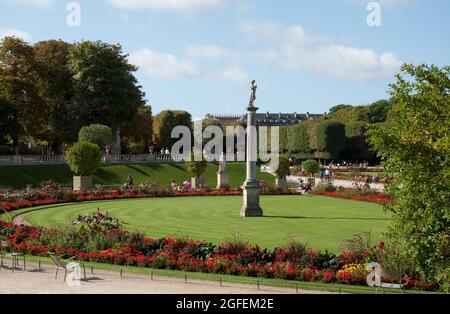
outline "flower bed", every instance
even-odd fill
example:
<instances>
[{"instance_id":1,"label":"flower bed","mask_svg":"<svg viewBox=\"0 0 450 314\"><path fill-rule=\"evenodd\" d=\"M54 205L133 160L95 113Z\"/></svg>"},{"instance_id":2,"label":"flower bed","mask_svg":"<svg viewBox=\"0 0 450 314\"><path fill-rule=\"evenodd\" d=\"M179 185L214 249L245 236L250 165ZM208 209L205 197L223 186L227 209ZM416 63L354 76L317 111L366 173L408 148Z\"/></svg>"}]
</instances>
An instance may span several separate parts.
<instances>
[{"instance_id":1,"label":"flower bed","mask_svg":"<svg viewBox=\"0 0 450 314\"><path fill-rule=\"evenodd\" d=\"M332 191L316 190L310 191L310 194L324 196L341 198L350 200L370 202L372 203L385 204L391 203L395 201L395 199L383 193L373 191L365 193L359 192L355 192L355 189L339 189L341 190Z\"/></svg>"},{"instance_id":2,"label":"flower bed","mask_svg":"<svg viewBox=\"0 0 450 314\"><path fill-rule=\"evenodd\" d=\"M84 227L65 230L56 228L48 229L36 227L16 226L9 223L0 222L0 236L8 239L16 250L22 253L37 256L47 256L48 252L54 252L59 255L65 254L69 257L75 257L80 261L176 270L182 271L266 278L272 278L312 282L337 283L356 285L365 285L369 271L366 265L369 259L359 252L345 250L342 255L310 249L292 240L287 247L270 250L251 245L239 238L217 245L210 243L183 238L168 237L157 239L145 237L141 234L120 229L103 228L98 225L94 228ZM434 290L439 286L433 283L425 283L416 278L405 276L403 281L410 288L420 287L421 289ZM384 244L377 246L378 254L384 249Z\"/></svg>"},{"instance_id":3,"label":"flower bed","mask_svg":"<svg viewBox=\"0 0 450 314\"><path fill-rule=\"evenodd\" d=\"M204 189L185 192L175 191L165 188L159 188L152 184L148 183L136 187L131 190L124 191L117 189L96 189L91 191L77 192L67 189L60 189L53 182L48 182L41 185L41 188L27 193L12 193L6 196L0 196L0 208L8 212L20 209L46 205L60 204L65 203L91 201L125 199L159 197L179 197L202 196L235 196L242 195L242 190L229 190L225 189L219 190ZM262 192L263 195L297 195L300 193L287 189L277 189L261 181L263 187Z\"/></svg>"}]
</instances>

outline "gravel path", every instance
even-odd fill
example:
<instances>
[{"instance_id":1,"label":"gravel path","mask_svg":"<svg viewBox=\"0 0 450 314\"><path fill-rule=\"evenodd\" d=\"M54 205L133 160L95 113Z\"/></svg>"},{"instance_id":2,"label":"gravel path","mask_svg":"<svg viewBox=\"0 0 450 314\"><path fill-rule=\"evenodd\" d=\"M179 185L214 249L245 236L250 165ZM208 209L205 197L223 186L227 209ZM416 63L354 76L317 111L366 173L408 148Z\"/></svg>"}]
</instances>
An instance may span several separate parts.
<instances>
[{"instance_id":1,"label":"gravel path","mask_svg":"<svg viewBox=\"0 0 450 314\"><path fill-rule=\"evenodd\" d=\"M19 215L13 217L13 222L15 225L22 226L30 226L30 225L26 220L25 218L28 213L23 214Z\"/></svg>"},{"instance_id":2,"label":"gravel path","mask_svg":"<svg viewBox=\"0 0 450 314\"><path fill-rule=\"evenodd\" d=\"M334 186L339 187L350 188L354 187L353 185L354 181L350 180L334 180L333 183ZM309 178L307 177L291 176L287 176L287 181L292 183L299 184L301 179L302 180L306 183ZM380 192L384 192L385 189L384 184L378 183L371 183L370 186L371 189L376 190ZM321 180L319 178L315 178L316 184L317 185L319 184ZM362 186L365 184L360 182L358 183Z\"/></svg>"},{"instance_id":3,"label":"gravel path","mask_svg":"<svg viewBox=\"0 0 450 314\"><path fill-rule=\"evenodd\" d=\"M225 283L220 287L219 283L215 282L195 280L188 279L186 284L183 279L165 277L155 277L153 281L147 276L131 274L125 274L121 279L119 273L104 271L95 271L93 275L89 273L86 280L82 280L80 287L71 287L63 281L63 273L55 280L55 270L47 265L45 270L41 272L32 269L38 265L29 264L26 271L17 270L13 272L7 268L0 269L0 294L49 294L53 293L64 294L295 294L297 290L293 289L261 286L260 290L255 286L241 284ZM299 290L300 294L317 294L321 292Z\"/></svg>"}]
</instances>

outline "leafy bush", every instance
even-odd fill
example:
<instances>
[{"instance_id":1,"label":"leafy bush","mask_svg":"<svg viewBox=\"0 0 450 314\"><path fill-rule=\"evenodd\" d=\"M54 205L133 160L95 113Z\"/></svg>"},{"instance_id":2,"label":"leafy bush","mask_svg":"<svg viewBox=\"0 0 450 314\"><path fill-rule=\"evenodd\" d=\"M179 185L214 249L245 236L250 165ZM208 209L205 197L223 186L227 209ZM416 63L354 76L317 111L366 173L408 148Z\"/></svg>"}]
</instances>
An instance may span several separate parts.
<instances>
[{"instance_id":1,"label":"leafy bush","mask_svg":"<svg viewBox=\"0 0 450 314\"><path fill-rule=\"evenodd\" d=\"M317 138L317 149L316 153L318 158L327 159L337 159L342 151L344 151L346 145L345 126L343 123L336 121L331 120L327 120L322 122L317 125L315 130L315 134Z\"/></svg>"},{"instance_id":2,"label":"leafy bush","mask_svg":"<svg viewBox=\"0 0 450 314\"><path fill-rule=\"evenodd\" d=\"M279 165L276 171L274 172L276 173L278 178L281 179L285 178L286 176L290 174L290 163L289 158L285 155L281 155L279 159Z\"/></svg>"},{"instance_id":3,"label":"leafy bush","mask_svg":"<svg viewBox=\"0 0 450 314\"><path fill-rule=\"evenodd\" d=\"M196 161L194 157L195 157L195 153L193 151L191 154L191 160L187 162L188 168L191 173L197 178L201 177L204 173L206 170L208 165L206 160L205 160L202 155L202 160L200 161Z\"/></svg>"},{"instance_id":4,"label":"leafy bush","mask_svg":"<svg viewBox=\"0 0 450 314\"><path fill-rule=\"evenodd\" d=\"M337 191L338 188L335 186L334 185L332 180L329 180L322 182L318 184L315 188L315 191L320 192L333 192Z\"/></svg>"},{"instance_id":5,"label":"leafy bush","mask_svg":"<svg viewBox=\"0 0 450 314\"><path fill-rule=\"evenodd\" d=\"M83 141L74 144L68 151L67 155L67 159L70 169L77 175L85 176L89 176L99 167L101 160L101 154L99 146L88 142Z\"/></svg>"},{"instance_id":6,"label":"leafy bush","mask_svg":"<svg viewBox=\"0 0 450 314\"><path fill-rule=\"evenodd\" d=\"M99 124L95 124L83 127L79 132L79 141L84 141L92 143L97 145L102 148L108 145L112 145L113 140L112 129L107 126Z\"/></svg>"},{"instance_id":7,"label":"leafy bush","mask_svg":"<svg viewBox=\"0 0 450 314\"><path fill-rule=\"evenodd\" d=\"M311 174L312 175L319 172L320 169L319 166L318 162L315 160L307 160L302 163L302 169L306 172Z\"/></svg>"}]
</instances>

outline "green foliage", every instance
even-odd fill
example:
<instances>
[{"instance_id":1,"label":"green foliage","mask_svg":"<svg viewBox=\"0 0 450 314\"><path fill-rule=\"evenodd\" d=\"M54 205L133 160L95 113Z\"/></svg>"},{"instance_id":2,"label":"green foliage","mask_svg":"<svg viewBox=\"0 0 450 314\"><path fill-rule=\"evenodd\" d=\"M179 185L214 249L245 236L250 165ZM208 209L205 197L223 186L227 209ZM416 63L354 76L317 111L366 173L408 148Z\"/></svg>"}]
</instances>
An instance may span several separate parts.
<instances>
[{"instance_id":1,"label":"green foliage","mask_svg":"<svg viewBox=\"0 0 450 314\"><path fill-rule=\"evenodd\" d=\"M290 173L290 162L288 156L284 155L280 155L279 160L279 165L276 171L274 172L276 173L278 178L282 179L289 175Z\"/></svg>"},{"instance_id":2,"label":"green foliage","mask_svg":"<svg viewBox=\"0 0 450 314\"><path fill-rule=\"evenodd\" d=\"M98 145L87 142L77 142L68 150L67 155L67 159L70 169L77 175L85 176L89 176L99 167L101 159L101 154L100 149Z\"/></svg>"},{"instance_id":3,"label":"green foliage","mask_svg":"<svg viewBox=\"0 0 450 314\"><path fill-rule=\"evenodd\" d=\"M43 101L41 109L45 116L46 122L42 125L42 129L37 136L37 139L46 141L51 144L53 153L60 153L63 142L71 142L76 141L77 130L72 123L77 113L72 110L73 85L72 78L68 68L68 56L72 45L60 40L50 40L36 43L33 48L36 62L36 68L38 75L38 88L39 94Z\"/></svg>"},{"instance_id":4,"label":"green foliage","mask_svg":"<svg viewBox=\"0 0 450 314\"><path fill-rule=\"evenodd\" d=\"M344 157L348 160L368 160L374 157L374 153L372 152L366 138L367 127L368 123L359 121L361 122L355 122L347 123L345 127L346 137L346 147Z\"/></svg>"},{"instance_id":5,"label":"green foliage","mask_svg":"<svg viewBox=\"0 0 450 314\"><path fill-rule=\"evenodd\" d=\"M345 125L340 122L331 120L327 120L318 124L315 129L315 133L317 138L317 142L316 157L324 159L335 159L339 158L340 154L345 148L346 143L345 130Z\"/></svg>"},{"instance_id":6,"label":"green foliage","mask_svg":"<svg viewBox=\"0 0 450 314\"><path fill-rule=\"evenodd\" d=\"M136 153L149 153L148 148L152 142L153 130L153 125L152 108L149 106L143 106L139 107L136 115L125 127L121 128L121 133L123 145L129 154L130 153L134 152L128 148L134 148Z\"/></svg>"},{"instance_id":7,"label":"green foliage","mask_svg":"<svg viewBox=\"0 0 450 314\"><path fill-rule=\"evenodd\" d=\"M10 136L17 150L19 142L19 137L25 133L25 129L31 135L38 134L41 130L41 126L45 121L46 117L45 110L42 112L41 100L38 94L37 87L37 77L34 53L33 48L21 39L14 37L5 37L0 43L0 103L2 104L0 120L1 131L0 132L0 137Z\"/></svg>"},{"instance_id":8,"label":"green foliage","mask_svg":"<svg viewBox=\"0 0 450 314\"><path fill-rule=\"evenodd\" d=\"M173 146L177 139L172 139L171 136L172 130L177 126L185 126L192 130L192 116L188 112L182 111L175 111L167 110L163 111L154 117L153 124L153 141L158 148L169 148Z\"/></svg>"},{"instance_id":9,"label":"green foliage","mask_svg":"<svg viewBox=\"0 0 450 314\"><path fill-rule=\"evenodd\" d=\"M70 52L69 57L68 66L73 78L74 89L73 108L77 113L79 117L78 121L72 121L82 126L97 123L109 126L113 128L119 127L133 118L137 112L137 108L144 103L144 96L137 84L137 80L132 73L138 69L133 65L129 64L127 60L128 56L122 52L122 47L119 45L112 45L99 41L95 42L89 41L84 41L75 45Z\"/></svg>"},{"instance_id":10,"label":"green foliage","mask_svg":"<svg viewBox=\"0 0 450 314\"><path fill-rule=\"evenodd\" d=\"M368 106L368 114L369 122L372 123L379 123L386 122L387 118L388 118L388 114L392 107L392 102L389 100L380 100Z\"/></svg>"},{"instance_id":11,"label":"green foliage","mask_svg":"<svg viewBox=\"0 0 450 314\"><path fill-rule=\"evenodd\" d=\"M194 157L195 157L196 154L193 152L191 154L191 160L187 162L188 168L191 173L197 178L201 177L207 169L208 165L207 161L203 158L202 157L201 161L196 161ZM201 153L200 151L200 155L201 157Z\"/></svg>"},{"instance_id":12,"label":"green foliage","mask_svg":"<svg viewBox=\"0 0 450 314\"><path fill-rule=\"evenodd\" d=\"M284 152L288 151L288 133L289 127L285 126L281 126L280 128L279 126L279 150L280 152ZM268 144L269 143L271 143L270 138L269 136ZM270 134L269 132L268 135Z\"/></svg>"},{"instance_id":13,"label":"green foliage","mask_svg":"<svg viewBox=\"0 0 450 314\"><path fill-rule=\"evenodd\" d=\"M347 109L351 109L353 107L350 105L342 104L334 106L330 109L328 114L330 115L334 115L335 114L339 111Z\"/></svg>"},{"instance_id":14,"label":"green foliage","mask_svg":"<svg viewBox=\"0 0 450 314\"><path fill-rule=\"evenodd\" d=\"M369 122L369 111L367 107L365 106L346 106L341 108L341 109L329 114L326 119L338 121L344 123L354 122L361 121Z\"/></svg>"},{"instance_id":15,"label":"green foliage","mask_svg":"<svg viewBox=\"0 0 450 314\"><path fill-rule=\"evenodd\" d=\"M98 145L101 149L108 145L112 145L113 139L112 130L108 126L97 124L92 125L83 127L79 132L79 141L84 141L92 143Z\"/></svg>"},{"instance_id":16,"label":"green foliage","mask_svg":"<svg viewBox=\"0 0 450 314\"><path fill-rule=\"evenodd\" d=\"M441 280L450 264L450 213L449 209L450 199L450 142L449 138L450 122L450 67L439 68L435 66L422 65L418 66L404 65L395 83L391 85L390 91L393 101L393 106L389 123L379 127L372 128L369 133L370 142L385 160L384 164L387 174L394 177L394 184L388 186L388 192L396 198L396 202L385 207L393 213L394 221L389 232L390 237L402 247L401 253L415 263L425 279Z\"/></svg>"},{"instance_id":17,"label":"green foliage","mask_svg":"<svg viewBox=\"0 0 450 314\"><path fill-rule=\"evenodd\" d=\"M307 160L302 163L302 169L306 172L311 174L311 175L319 172L320 169L319 164L316 160Z\"/></svg>"},{"instance_id":18,"label":"green foliage","mask_svg":"<svg viewBox=\"0 0 450 314\"><path fill-rule=\"evenodd\" d=\"M287 138L288 136L287 145L287 149L292 153L307 153L311 152L309 137L308 128L308 123L301 123L290 127L287 131Z\"/></svg>"}]
</instances>

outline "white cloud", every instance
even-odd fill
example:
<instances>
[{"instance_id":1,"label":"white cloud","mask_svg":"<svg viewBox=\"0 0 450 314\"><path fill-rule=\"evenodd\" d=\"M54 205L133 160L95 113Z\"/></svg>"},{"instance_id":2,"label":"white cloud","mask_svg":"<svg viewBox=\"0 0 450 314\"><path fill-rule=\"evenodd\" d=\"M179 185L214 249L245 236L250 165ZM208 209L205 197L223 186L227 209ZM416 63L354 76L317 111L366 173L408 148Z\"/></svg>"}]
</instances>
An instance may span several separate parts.
<instances>
[{"instance_id":1,"label":"white cloud","mask_svg":"<svg viewBox=\"0 0 450 314\"><path fill-rule=\"evenodd\" d=\"M45 7L49 7L53 5L55 1L53 0L0 0L0 2L7 3L9 3L24 6L30 6L43 8Z\"/></svg>"},{"instance_id":2,"label":"white cloud","mask_svg":"<svg viewBox=\"0 0 450 314\"><path fill-rule=\"evenodd\" d=\"M156 52L149 49L142 49L130 54L129 60L131 63L137 65L143 73L152 78L161 79L174 79L195 77L201 74L197 66L192 61L177 58L171 54Z\"/></svg>"},{"instance_id":3,"label":"white cloud","mask_svg":"<svg viewBox=\"0 0 450 314\"><path fill-rule=\"evenodd\" d=\"M250 82L250 78L249 74L237 66L232 66L221 73L220 76L221 80L225 81L229 81L240 84L246 84Z\"/></svg>"},{"instance_id":4,"label":"white cloud","mask_svg":"<svg viewBox=\"0 0 450 314\"><path fill-rule=\"evenodd\" d=\"M221 59L232 58L235 56L231 52L226 49L216 45L212 44L208 44L204 45L189 46L186 50L186 54L189 58L196 59Z\"/></svg>"},{"instance_id":5,"label":"white cloud","mask_svg":"<svg viewBox=\"0 0 450 314\"><path fill-rule=\"evenodd\" d=\"M220 9L227 5L227 0L106 0L106 2L115 6L121 9L136 9L163 10L170 10L189 14Z\"/></svg>"},{"instance_id":6,"label":"white cloud","mask_svg":"<svg viewBox=\"0 0 450 314\"><path fill-rule=\"evenodd\" d=\"M261 52L252 53L252 57L259 61L267 64L280 66L295 71L309 70L315 73L353 81L363 81L372 79L392 76L398 71L401 65L401 60L394 54L390 52L378 54L371 49L363 49L335 44L323 38L308 34L299 26L288 27L279 23L250 21L241 23L241 31L247 35L249 39L261 45L266 49Z\"/></svg>"},{"instance_id":7,"label":"white cloud","mask_svg":"<svg viewBox=\"0 0 450 314\"><path fill-rule=\"evenodd\" d=\"M14 36L24 40L28 42L31 41L31 35L27 33L26 32L11 28L0 28L0 39L2 39L5 37L10 36Z\"/></svg>"}]
</instances>

